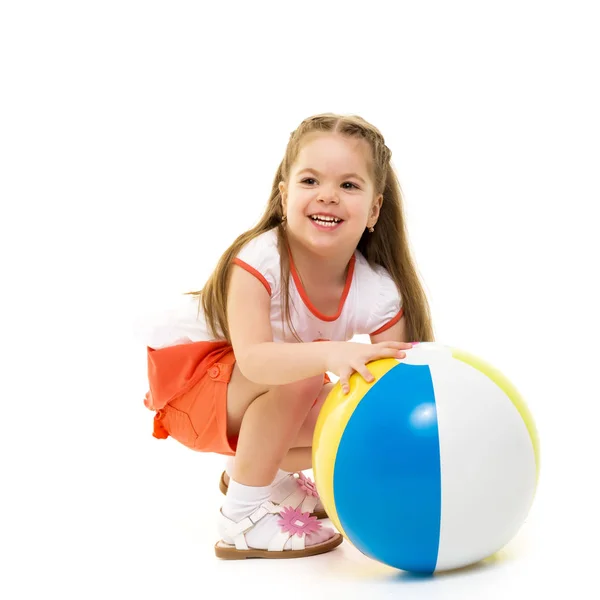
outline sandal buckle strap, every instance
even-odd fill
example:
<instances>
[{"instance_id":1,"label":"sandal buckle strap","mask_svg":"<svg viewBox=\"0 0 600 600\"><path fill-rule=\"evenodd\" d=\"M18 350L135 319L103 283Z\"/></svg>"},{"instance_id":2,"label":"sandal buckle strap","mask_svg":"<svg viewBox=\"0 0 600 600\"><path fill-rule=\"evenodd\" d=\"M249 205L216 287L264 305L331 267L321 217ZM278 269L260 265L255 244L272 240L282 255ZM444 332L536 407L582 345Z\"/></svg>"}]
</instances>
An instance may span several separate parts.
<instances>
[{"instance_id":1,"label":"sandal buckle strap","mask_svg":"<svg viewBox=\"0 0 600 600\"><path fill-rule=\"evenodd\" d=\"M262 519L269 514L277 514L281 512L281 507L269 501L265 501L260 507L247 517L236 523L226 517L221 512L221 518L226 522L225 530L228 537L232 538L237 549L242 550L249 550L245 537L245 534L257 524Z\"/></svg>"}]
</instances>

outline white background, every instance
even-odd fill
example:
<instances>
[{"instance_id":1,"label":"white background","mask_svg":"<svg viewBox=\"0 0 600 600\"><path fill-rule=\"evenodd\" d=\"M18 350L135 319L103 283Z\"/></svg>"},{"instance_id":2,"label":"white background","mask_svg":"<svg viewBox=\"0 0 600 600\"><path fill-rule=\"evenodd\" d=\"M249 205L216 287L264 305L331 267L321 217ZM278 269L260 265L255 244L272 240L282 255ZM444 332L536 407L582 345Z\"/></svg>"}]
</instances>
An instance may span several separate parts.
<instances>
[{"instance_id":1,"label":"white background","mask_svg":"<svg viewBox=\"0 0 600 600\"><path fill-rule=\"evenodd\" d=\"M105 2L3 2L0 11L1 380L1 530L0 595L8 599L59 594L61 598L305 597L523 598L555 592L579 598L597 597L598 484L598 256L597 224L600 162L599 23L594 2L354 2ZM192 453L172 440L158 441L150 436L152 415L141 405L145 390L145 348L132 338L132 322L139 314L181 292L201 287L223 250L260 217L290 132L308 115L327 111L361 114L384 132L404 191L411 246L431 304L437 340L478 354L502 370L523 393L536 419L541 439L542 473L536 501L526 525L495 562L428 580L415 579L360 556L348 543L329 555L296 561L219 562L213 555L221 457Z\"/></svg>"}]
</instances>

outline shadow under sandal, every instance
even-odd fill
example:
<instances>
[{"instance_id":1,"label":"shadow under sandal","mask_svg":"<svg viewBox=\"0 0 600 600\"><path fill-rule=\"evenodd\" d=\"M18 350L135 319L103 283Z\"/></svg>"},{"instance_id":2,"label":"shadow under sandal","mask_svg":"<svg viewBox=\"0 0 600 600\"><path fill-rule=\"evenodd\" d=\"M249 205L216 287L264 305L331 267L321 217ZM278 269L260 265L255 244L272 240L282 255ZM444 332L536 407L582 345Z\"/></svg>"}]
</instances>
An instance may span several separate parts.
<instances>
[{"instance_id":1,"label":"shadow under sandal","mask_svg":"<svg viewBox=\"0 0 600 600\"><path fill-rule=\"evenodd\" d=\"M312 516L318 519L327 519L328 515L322 506L314 483L311 479L305 476L302 472L292 474L274 486L270 499L273 503L285 506L291 506L300 510L300 512L308 512ZM225 481L225 472L223 472L219 484L220 491L227 496L228 485Z\"/></svg>"},{"instance_id":2,"label":"shadow under sandal","mask_svg":"<svg viewBox=\"0 0 600 600\"><path fill-rule=\"evenodd\" d=\"M265 501L249 516L236 523L219 512L219 528L224 538L215 545L215 553L218 558L233 560L251 558L285 559L313 556L331 551L342 543L343 537L329 528L323 528L322 523L308 513L303 513L290 506L283 507L270 501ZM273 519L272 515L280 516L273 525L274 532L268 543L267 549L250 548L245 537L259 522L266 518Z\"/></svg>"}]
</instances>

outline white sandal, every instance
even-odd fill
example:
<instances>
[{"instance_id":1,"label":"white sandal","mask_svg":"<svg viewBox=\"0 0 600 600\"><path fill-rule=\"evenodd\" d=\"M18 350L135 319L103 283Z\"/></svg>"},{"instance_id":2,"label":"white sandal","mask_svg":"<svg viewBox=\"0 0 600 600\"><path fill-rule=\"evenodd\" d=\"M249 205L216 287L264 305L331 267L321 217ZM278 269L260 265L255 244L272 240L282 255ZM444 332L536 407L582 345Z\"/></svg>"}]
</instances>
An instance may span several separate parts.
<instances>
[{"instance_id":1,"label":"white sandal","mask_svg":"<svg viewBox=\"0 0 600 600\"><path fill-rule=\"evenodd\" d=\"M276 559L305 557L321 554L334 549L342 543L343 537L338 533L324 542L306 547L306 535L318 531L323 525L313 516L307 512L303 513L290 506L283 507L266 500L254 513L237 523L229 519L220 513L221 524L227 537L233 540L234 544L229 544L221 540L215 546L215 553L218 558L233 560L251 558L265 558ZM267 550L254 549L249 547L246 541L246 533L252 529L259 521L269 514L278 514L282 517L278 522L279 530L270 541ZM283 550L290 537L292 546L290 550Z\"/></svg>"}]
</instances>

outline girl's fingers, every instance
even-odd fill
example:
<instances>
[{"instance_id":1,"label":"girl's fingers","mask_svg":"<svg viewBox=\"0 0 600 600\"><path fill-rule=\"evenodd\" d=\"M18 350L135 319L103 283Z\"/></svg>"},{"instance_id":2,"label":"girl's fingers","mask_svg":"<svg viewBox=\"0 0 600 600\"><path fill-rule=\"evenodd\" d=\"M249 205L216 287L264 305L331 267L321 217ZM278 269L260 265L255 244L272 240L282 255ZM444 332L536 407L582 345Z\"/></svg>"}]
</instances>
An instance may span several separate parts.
<instances>
[{"instance_id":1,"label":"girl's fingers","mask_svg":"<svg viewBox=\"0 0 600 600\"><path fill-rule=\"evenodd\" d=\"M339 383L341 385L343 393L345 394L349 393L349 379L350 373L343 373L345 374L340 374Z\"/></svg>"},{"instance_id":2,"label":"girl's fingers","mask_svg":"<svg viewBox=\"0 0 600 600\"><path fill-rule=\"evenodd\" d=\"M372 383L375 381L375 377L367 367L366 365L357 365L357 368L352 371L348 373L342 374L340 376L339 382L342 388L343 393L345 394L349 393L350 389L349 382L350 377L353 372L357 372L367 383Z\"/></svg>"},{"instance_id":3,"label":"girl's fingers","mask_svg":"<svg viewBox=\"0 0 600 600\"><path fill-rule=\"evenodd\" d=\"M418 343L414 342L416 343L408 342L401 342L399 345L399 349L406 350L406 349L410 349L415 345Z\"/></svg>"},{"instance_id":4,"label":"girl's fingers","mask_svg":"<svg viewBox=\"0 0 600 600\"><path fill-rule=\"evenodd\" d=\"M365 360L367 363L378 359L387 358L393 358L402 359L406 357L404 350L410 349L417 343L388 341L390 342L383 342L373 345L373 354ZM355 371L360 374L363 379L368 383L374 382L375 378L365 364L357 364L355 368L345 373L340 375L339 383L344 394L348 394L350 390L349 381L351 374Z\"/></svg>"},{"instance_id":5,"label":"girl's fingers","mask_svg":"<svg viewBox=\"0 0 600 600\"><path fill-rule=\"evenodd\" d=\"M393 348L401 350L411 349L416 343L408 342L400 342L390 341L388 342L382 342L377 345L383 348Z\"/></svg>"},{"instance_id":6,"label":"girl's fingers","mask_svg":"<svg viewBox=\"0 0 600 600\"><path fill-rule=\"evenodd\" d=\"M376 354L373 358L368 360L375 360L381 358L405 358L406 354L404 351L393 348L387 348Z\"/></svg>"},{"instance_id":7,"label":"girl's fingers","mask_svg":"<svg viewBox=\"0 0 600 600\"><path fill-rule=\"evenodd\" d=\"M358 369L355 370L363 377L363 378L367 383L371 383L376 380L374 376L371 372L366 365L360 365Z\"/></svg>"}]
</instances>

